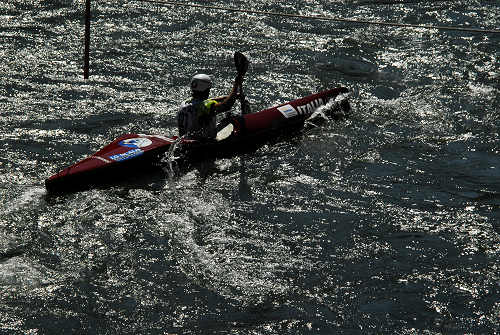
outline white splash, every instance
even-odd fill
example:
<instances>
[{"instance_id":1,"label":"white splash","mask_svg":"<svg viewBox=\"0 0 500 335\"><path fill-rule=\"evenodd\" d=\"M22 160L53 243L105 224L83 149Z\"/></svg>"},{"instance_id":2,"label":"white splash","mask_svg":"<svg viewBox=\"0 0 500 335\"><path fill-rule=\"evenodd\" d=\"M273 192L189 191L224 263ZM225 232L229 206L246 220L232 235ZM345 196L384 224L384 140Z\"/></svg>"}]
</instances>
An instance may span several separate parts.
<instances>
[{"instance_id":1,"label":"white splash","mask_svg":"<svg viewBox=\"0 0 500 335\"><path fill-rule=\"evenodd\" d=\"M169 149L161 160L162 166L164 171L168 174L169 178L172 178L175 174L174 165L176 161L176 160L180 158L175 156L175 152L177 148L180 144L185 135L181 137L179 137L170 145ZM166 163L166 167L165 165L164 163Z\"/></svg>"},{"instance_id":2,"label":"white splash","mask_svg":"<svg viewBox=\"0 0 500 335\"><path fill-rule=\"evenodd\" d=\"M342 103L348 99L350 93L345 93L343 94L339 94L336 98L329 101L324 105L322 105L315 109L311 115L306 121L307 124L315 125L311 120L320 119L328 120L328 116L333 114L337 112L339 114L349 112L343 110Z\"/></svg>"},{"instance_id":3,"label":"white splash","mask_svg":"<svg viewBox=\"0 0 500 335\"><path fill-rule=\"evenodd\" d=\"M14 212L26 206L34 203L38 203L46 193L46 189L42 187L31 187L26 190L18 197L12 200L8 203L3 211L6 215Z\"/></svg>"}]
</instances>

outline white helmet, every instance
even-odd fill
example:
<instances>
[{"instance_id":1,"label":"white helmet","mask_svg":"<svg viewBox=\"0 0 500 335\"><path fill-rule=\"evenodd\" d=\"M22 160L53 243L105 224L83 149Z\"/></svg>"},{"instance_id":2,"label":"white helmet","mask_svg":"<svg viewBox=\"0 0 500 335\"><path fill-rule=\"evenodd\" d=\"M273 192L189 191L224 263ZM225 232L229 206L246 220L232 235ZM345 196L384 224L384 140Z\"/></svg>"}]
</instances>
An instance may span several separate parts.
<instances>
[{"instance_id":1,"label":"white helmet","mask_svg":"<svg viewBox=\"0 0 500 335\"><path fill-rule=\"evenodd\" d=\"M191 87L192 91L201 92L203 92L209 89L211 89L212 85L212 81L211 77L205 74L197 74L192 78L191 83Z\"/></svg>"}]
</instances>

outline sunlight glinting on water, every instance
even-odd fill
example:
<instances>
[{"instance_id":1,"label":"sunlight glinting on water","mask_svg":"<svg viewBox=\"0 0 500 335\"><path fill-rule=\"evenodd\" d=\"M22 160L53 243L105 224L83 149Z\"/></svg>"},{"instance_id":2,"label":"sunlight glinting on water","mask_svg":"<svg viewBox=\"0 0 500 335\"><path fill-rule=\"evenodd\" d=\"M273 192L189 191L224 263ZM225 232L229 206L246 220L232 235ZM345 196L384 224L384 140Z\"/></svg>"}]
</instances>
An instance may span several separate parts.
<instances>
[{"instance_id":1,"label":"sunlight glinting on water","mask_svg":"<svg viewBox=\"0 0 500 335\"><path fill-rule=\"evenodd\" d=\"M82 1L37 2L14 0L0 4L0 28L2 32L0 95L1 146L4 150L0 162L0 334L62 333L183 334L216 333L246 334L421 333L491 333L499 327L498 278L499 233L498 84L498 36L419 28L375 26L160 5L137 1L93 2L90 79L82 80L83 32ZM42 182L52 174L90 155L124 133L177 135L176 114L180 103L189 98L189 78L200 71L214 77L213 96L228 94L235 76L233 52L242 51L251 61L243 88L255 111L338 86L348 87L352 112L347 119L328 118L329 106L319 110L303 132L270 142L251 152L214 161L206 172L201 165L183 171L174 149L164 158L162 168L148 176L130 168L128 182L57 196L48 196ZM256 10L416 24L477 27L488 29L496 26L497 3L476 1L383 3L366 1L332 2L309 0L294 2L236 2L232 6ZM227 6L227 2L215 1L211 5Z\"/></svg>"}]
</instances>

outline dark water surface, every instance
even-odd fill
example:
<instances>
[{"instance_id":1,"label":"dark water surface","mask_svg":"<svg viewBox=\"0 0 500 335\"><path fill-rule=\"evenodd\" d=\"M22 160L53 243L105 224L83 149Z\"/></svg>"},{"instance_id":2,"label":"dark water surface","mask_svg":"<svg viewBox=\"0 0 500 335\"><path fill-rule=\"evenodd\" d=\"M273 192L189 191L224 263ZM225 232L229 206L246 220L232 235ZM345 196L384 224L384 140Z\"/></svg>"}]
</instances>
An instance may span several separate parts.
<instances>
[{"instance_id":1,"label":"dark water surface","mask_svg":"<svg viewBox=\"0 0 500 335\"><path fill-rule=\"evenodd\" d=\"M500 325L500 202L499 81L500 35L351 24L161 6L133 1L96 1L93 8L91 80L82 80L83 28L82 1L51 1L5 0L0 3L0 198L0 334L498 334ZM45 195L43 180L61 168L87 156L125 132L176 135L175 114L180 101L187 97L189 77L199 71L215 75L215 96L229 92L235 73L231 56L236 49L245 53L252 62L244 85L255 110L340 85L350 88L353 116L346 121L334 121L289 140L260 148L257 152L216 161L216 171L204 178L195 169L172 177L165 173L141 177L134 183L54 197ZM384 2L303 0L290 2L260 1L208 1L203 3L249 9L409 23L499 29L499 1L388 1Z\"/></svg>"}]
</instances>

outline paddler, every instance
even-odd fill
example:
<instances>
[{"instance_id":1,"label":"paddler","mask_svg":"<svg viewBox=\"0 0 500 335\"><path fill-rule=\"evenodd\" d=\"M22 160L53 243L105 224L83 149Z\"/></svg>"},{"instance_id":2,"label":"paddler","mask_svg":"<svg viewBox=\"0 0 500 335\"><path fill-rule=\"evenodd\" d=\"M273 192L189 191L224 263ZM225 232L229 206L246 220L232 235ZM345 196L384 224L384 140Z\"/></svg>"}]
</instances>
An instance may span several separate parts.
<instances>
[{"instance_id":1,"label":"paddler","mask_svg":"<svg viewBox=\"0 0 500 335\"><path fill-rule=\"evenodd\" d=\"M203 140L214 140L217 134L216 125L216 115L221 113L228 112L233 106L238 95L238 87L241 87L243 80L243 74L238 74L233 85L232 91L220 102L209 97L212 86L212 80L210 76L205 74L197 74L192 79L190 83L192 98L183 104L177 114L179 136L187 135L187 138Z\"/></svg>"}]
</instances>

